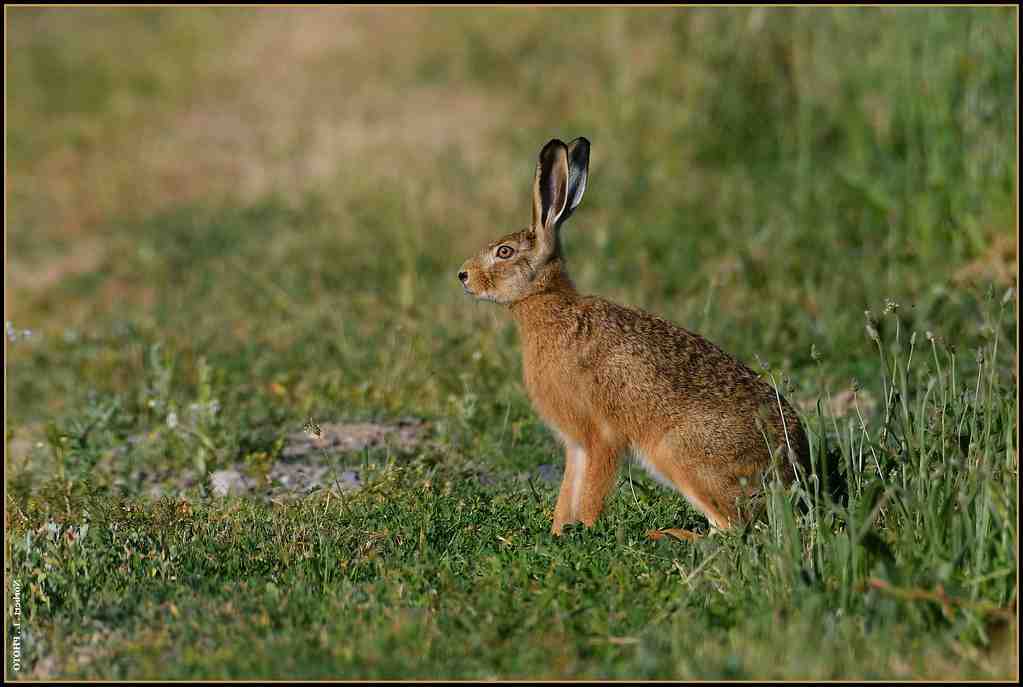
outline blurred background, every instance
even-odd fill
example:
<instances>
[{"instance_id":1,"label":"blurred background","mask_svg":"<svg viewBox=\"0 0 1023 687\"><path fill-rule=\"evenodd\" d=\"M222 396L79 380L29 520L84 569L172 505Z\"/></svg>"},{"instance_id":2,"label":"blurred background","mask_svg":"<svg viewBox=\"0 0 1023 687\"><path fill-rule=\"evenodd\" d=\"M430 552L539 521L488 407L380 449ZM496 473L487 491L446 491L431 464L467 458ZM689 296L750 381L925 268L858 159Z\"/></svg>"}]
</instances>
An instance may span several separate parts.
<instances>
[{"instance_id":1,"label":"blurred background","mask_svg":"<svg viewBox=\"0 0 1023 687\"><path fill-rule=\"evenodd\" d=\"M234 421L227 456L268 444L282 427L308 417L413 413L443 417L469 394L481 408L531 418L522 393L513 325L499 307L466 299L454 277L457 265L486 241L529 221L531 175L539 147L551 137L587 136L593 143L590 184L583 206L565 232L570 267L580 289L654 311L705 334L749 362L757 358L789 375L797 401L812 403L824 387L839 389L877 375L879 360L864 333L864 310L878 314L893 300L906 330L929 330L965 348L991 334L979 306L1015 282L1015 14L1012 8L883 9L705 8L437 8L201 9L10 8L7 17L7 260L8 418L18 438L104 394L123 394L144 411L146 356L156 345L178 365L172 385L194 386L200 358L214 368L224 410ZM1014 348L1003 346L1002 370L1010 370Z\"/></svg>"},{"instance_id":2,"label":"blurred background","mask_svg":"<svg viewBox=\"0 0 1023 687\"><path fill-rule=\"evenodd\" d=\"M7 8L6 20L5 540L24 589L23 677L158 678L291 677L774 678L1005 677L1018 667L1010 623L1016 596L1016 228L1017 12L1016 8ZM535 157L546 140L580 136L593 142L587 195L563 233L570 270L580 290L649 310L705 335L779 384L806 421L818 458L845 470L847 493L803 516L773 505L769 529L684 543L645 540L647 528L707 526L683 499L626 470L598 528L553 541L548 532L561 464L558 446L527 403L514 324L501 307L464 296L455 271L486 242L529 222ZM312 450L319 426L340 436L338 451ZM403 451L376 440L391 429L405 439Z\"/></svg>"}]
</instances>

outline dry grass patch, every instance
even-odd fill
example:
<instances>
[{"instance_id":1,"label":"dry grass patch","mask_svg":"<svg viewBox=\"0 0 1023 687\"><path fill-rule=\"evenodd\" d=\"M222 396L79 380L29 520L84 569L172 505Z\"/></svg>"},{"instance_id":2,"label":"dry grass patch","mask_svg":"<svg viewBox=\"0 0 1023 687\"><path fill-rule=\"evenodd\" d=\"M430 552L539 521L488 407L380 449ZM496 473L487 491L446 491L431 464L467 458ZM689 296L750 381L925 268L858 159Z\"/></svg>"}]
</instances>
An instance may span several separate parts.
<instances>
[{"instance_id":1,"label":"dry grass patch","mask_svg":"<svg viewBox=\"0 0 1023 687\"><path fill-rule=\"evenodd\" d=\"M35 317L46 293L70 276L95 271L120 252L134 250L130 235L96 235L114 219L145 217L166 208L190 203L253 202L272 193L294 199L319 190L345 204L349 182L364 188L370 179L394 185L394 193L408 198L424 198L422 179L434 176L440 159L460 159L472 171L484 165L489 138L497 126L505 124L514 108L502 97L462 82L416 83L421 41L431 41L432 12L321 8L298 11L218 12L219 23L228 34L200 45L189 59L201 62L187 93L158 93L146 103L136 102L118 127L96 134L84 148L71 141L52 141L36 149L12 173L13 191L25 200L13 209L10 230L15 236L32 228L34 240L59 242L74 237L63 250L12 253L12 292L7 301L15 321ZM67 17L49 14L24 25L42 33L67 22ZM98 299L102 307L116 306L120 296L131 300L143 290L115 288L113 296ZM104 27L88 23L94 40L102 40ZM87 113L76 117L86 129L93 126ZM27 106L14 98L12 109Z\"/></svg>"},{"instance_id":2,"label":"dry grass patch","mask_svg":"<svg viewBox=\"0 0 1023 687\"><path fill-rule=\"evenodd\" d=\"M1018 276L1018 245L1017 238L1013 233L1007 232L994 235L991 239L990 244L983 254L959 268L954 275L954 282L959 286L992 282L1005 286L1014 284Z\"/></svg>"}]
</instances>

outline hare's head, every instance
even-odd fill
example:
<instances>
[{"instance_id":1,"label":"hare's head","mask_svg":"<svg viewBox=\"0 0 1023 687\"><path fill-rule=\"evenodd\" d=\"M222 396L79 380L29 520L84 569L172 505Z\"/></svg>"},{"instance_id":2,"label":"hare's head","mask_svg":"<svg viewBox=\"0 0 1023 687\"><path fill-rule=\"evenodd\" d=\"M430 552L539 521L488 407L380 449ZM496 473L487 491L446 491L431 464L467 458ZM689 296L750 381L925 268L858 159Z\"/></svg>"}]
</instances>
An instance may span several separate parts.
<instances>
[{"instance_id":1,"label":"hare's head","mask_svg":"<svg viewBox=\"0 0 1023 687\"><path fill-rule=\"evenodd\" d=\"M506 304L513 303L549 287L555 264L560 268L561 253L559 227L578 206L585 192L589 157L589 141L578 137L568 145L557 139L549 141L540 152L534 182L532 224L526 229L508 234L492 242L461 266L458 277L467 293L478 298Z\"/></svg>"}]
</instances>

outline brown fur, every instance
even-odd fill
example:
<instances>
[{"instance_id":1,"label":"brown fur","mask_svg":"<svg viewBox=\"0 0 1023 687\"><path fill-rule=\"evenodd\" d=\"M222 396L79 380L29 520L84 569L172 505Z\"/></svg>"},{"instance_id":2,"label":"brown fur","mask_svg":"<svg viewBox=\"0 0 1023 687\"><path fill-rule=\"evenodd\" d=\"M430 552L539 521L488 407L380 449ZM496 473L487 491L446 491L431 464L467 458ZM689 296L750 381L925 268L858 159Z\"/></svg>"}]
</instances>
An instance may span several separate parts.
<instances>
[{"instance_id":1,"label":"brown fur","mask_svg":"<svg viewBox=\"0 0 1023 687\"><path fill-rule=\"evenodd\" d=\"M577 206L585 189L589 143L580 138L568 146L554 139L541 152L534 189L533 226L495 241L461 267L459 276L469 294L508 305L518 325L522 343L525 384L535 409L566 445L566 467L551 530L558 535L566 523L580 521L589 526L595 522L614 483L620 458L628 450L634 450L654 473L683 493L716 527L725 528L741 519L739 504L758 490L775 454L777 475L787 483L795 478L794 462L806 467L809 448L800 422L789 404L749 368L702 337L654 315L578 293L567 274L558 236L560 224ZM503 245L514 249L512 257L499 256Z\"/></svg>"}]
</instances>

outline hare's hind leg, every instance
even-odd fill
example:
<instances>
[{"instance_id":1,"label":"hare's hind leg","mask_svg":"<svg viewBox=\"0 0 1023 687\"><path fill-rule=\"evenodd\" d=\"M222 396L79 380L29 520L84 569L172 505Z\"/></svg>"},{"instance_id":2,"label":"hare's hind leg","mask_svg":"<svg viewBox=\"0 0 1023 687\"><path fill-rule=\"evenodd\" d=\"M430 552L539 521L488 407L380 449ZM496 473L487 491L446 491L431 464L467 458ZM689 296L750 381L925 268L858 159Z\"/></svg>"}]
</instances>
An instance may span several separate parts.
<instances>
[{"instance_id":1,"label":"hare's hind leg","mask_svg":"<svg viewBox=\"0 0 1023 687\"><path fill-rule=\"evenodd\" d=\"M726 529L738 519L733 499L729 498L733 490L726 485L717 484L705 476L715 474L712 466L686 451L677 441L663 440L655 446L649 447L649 451L640 454L640 462L660 481L669 481L671 485L685 496L689 502L707 517L713 527L719 529Z\"/></svg>"}]
</instances>

